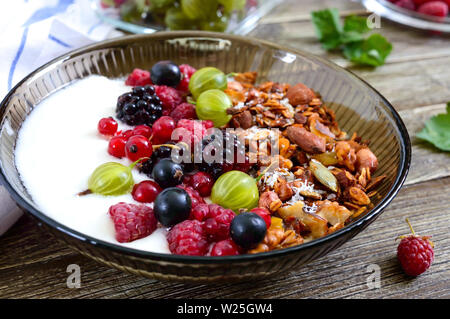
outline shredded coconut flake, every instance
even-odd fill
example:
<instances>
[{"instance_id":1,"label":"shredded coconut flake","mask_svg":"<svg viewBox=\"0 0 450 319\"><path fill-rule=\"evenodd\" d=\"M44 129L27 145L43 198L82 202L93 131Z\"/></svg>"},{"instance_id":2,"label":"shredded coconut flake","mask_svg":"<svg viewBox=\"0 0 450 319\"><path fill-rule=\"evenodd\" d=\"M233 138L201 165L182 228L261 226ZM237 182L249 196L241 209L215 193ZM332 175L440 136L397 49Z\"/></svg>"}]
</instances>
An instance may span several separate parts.
<instances>
[{"instance_id":1,"label":"shredded coconut flake","mask_svg":"<svg viewBox=\"0 0 450 319\"><path fill-rule=\"evenodd\" d=\"M275 135L275 133L273 130L264 128L260 128L256 126L253 126L248 129L247 128L247 133L246 138L250 140L254 138L258 135L261 136L267 135L267 138L274 139ZM257 116L260 115L259 113Z\"/></svg>"},{"instance_id":2,"label":"shredded coconut flake","mask_svg":"<svg viewBox=\"0 0 450 319\"><path fill-rule=\"evenodd\" d=\"M235 107L234 105L234 109L241 109L245 107L245 104L243 102L239 102Z\"/></svg>"},{"instance_id":3,"label":"shredded coconut flake","mask_svg":"<svg viewBox=\"0 0 450 319\"><path fill-rule=\"evenodd\" d=\"M305 203L305 206L303 208L304 211L308 213L312 214L316 213L318 207L317 206L314 202L312 205L306 205Z\"/></svg>"},{"instance_id":4,"label":"shredded coconut flake","mask_svg":"<svg viewBox=\"0 0 450 319\"><path fill-rule=\"evenodd\" d=\"M261 179L259 183L264 182L264 184L272 188L273 188L275 184L279 177L283 176L286 177L286 181L291 181L293 178L293 174L286 169L284 168L278 168L271 172L266 172Z\"/></svg>"}]
</instances>

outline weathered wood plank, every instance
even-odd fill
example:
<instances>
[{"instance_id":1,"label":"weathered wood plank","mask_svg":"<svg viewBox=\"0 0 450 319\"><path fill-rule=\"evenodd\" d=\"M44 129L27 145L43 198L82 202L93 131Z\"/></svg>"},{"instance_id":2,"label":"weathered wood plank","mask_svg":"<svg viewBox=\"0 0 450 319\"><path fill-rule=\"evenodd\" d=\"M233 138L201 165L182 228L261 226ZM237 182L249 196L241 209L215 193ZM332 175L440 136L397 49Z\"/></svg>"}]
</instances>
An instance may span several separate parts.
<instances>
[{"instance_id":1,"label":"weathered wood plank","mask_svg":"<svg viewBox=\"0 0 450 319\"><path fill-rule=\"evenodd\" d=\"M413 298L450 297L450 239L448 235L448 224L450 220L450 199L441 195L450 193L450 178L426 182L422 184L404 187L383 215L363 232L335 252L306 266L301 271L285 274L255 282L251 281L234 284L194 285L160 282L146 279L107 268L71 251L42 232L27 215L2 238L0 261L2 266L0 270L0 296L6 298L209 298L333 298L337 297L354 298ZM408 228L403 219L408 216L418 233L431 234L436 245L436 259L430 270L415 280L403 275L395 257L397 235L408 233ZM67 289L66 284L67 275L66 266L75 263L80 265L82 273L82 287L78 289ZM368 274L366 267L371 264L378 264L381 269L381 289L369 290L366 283ZM17 244L19 238L30 246L19 250ZM12 267L6 266L11 259L28 262L17 263ZM28 256L31 251L36 252L32 257ZM59 252L57 257L53 252Z\"/></svg>"}]
</instances>

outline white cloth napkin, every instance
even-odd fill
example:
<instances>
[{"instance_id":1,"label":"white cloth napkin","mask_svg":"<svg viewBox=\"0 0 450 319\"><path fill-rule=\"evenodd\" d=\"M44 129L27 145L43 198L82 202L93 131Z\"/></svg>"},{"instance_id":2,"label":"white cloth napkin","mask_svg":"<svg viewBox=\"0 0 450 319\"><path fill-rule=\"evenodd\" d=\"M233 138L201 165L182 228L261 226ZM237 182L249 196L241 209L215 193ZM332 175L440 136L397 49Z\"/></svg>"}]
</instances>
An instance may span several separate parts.
<instances>
[{"instance_id":1,"label":"white cloth napkin","mask_svg":"<svg viewBox=\"0 0 450 319\"><path fill-rule=\"evenodd\" d=\"M122 34L111 26L102 22L91 8L90 0L16 0L12 1L2 1L0 5L0 51L0 95L2 99L14 85L28 74L38 67L52 59L69 51L94 42L117 36ZM14 224L22 214L10 197L4 187L0 186L0 236Z\"/></svg>"}]
</instances>

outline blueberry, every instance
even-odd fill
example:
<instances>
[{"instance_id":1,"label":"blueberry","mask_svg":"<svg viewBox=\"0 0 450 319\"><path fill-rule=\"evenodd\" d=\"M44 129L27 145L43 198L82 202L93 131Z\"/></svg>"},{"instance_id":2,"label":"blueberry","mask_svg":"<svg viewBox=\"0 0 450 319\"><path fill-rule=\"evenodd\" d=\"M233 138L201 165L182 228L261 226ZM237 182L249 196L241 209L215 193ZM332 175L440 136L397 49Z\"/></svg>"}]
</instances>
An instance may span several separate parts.
<instances>
[{"instance_id":1,"label":"blueberry","mask_svg":"<svg viewBox=\"0 0 450 319\"><path fill-rule=\"evenodd\" d=\"M179 68L176 64L172 62L167 60L168 61L160 61L153 65L150 71L152 83L159 85L164 85L168 86L175 87L180 83L181 79L181 73Z\"/></svg>"},{"instance_id":2,"label":"blueberry","mask_svg":"<svg viewBox=\"0 0 450 319\"><path fill-rule=\"evenodd\" d=\"M154 202L154 213L156 218L160 223L166 227L170 227L176 224L185 220L189 217L191 208L191 199L189 195L185 190L176 187L172 187L163 190L156 198Z\"/></svg>"},{"instance_id":3,"label":"blueberry","mask_svg":"<svg viewBox=\"0 0 450 319\"><path fill-rule=\"evenodd\" d=\"M234 218L231 223L230 227L230 231L231 237L235 243L244 248L247 249L253 248L263 240L265 236L267 231L267 227L265 222L263 218L258 215L254 213L241 213Z\"/></svg>"},{"instance_id":4,"label":"blueberry","mask_svg":"<svg viewBox=\"0 0 450 319\"><path fill-rule=\"evenodd\" d=\"M162 188L172 187L177 185L181 183L184 174L182 166L178 163L174 163L170 158L166 158L159 161L154 167L152 172L153 178Z\"/></svg>"}]
</instances>

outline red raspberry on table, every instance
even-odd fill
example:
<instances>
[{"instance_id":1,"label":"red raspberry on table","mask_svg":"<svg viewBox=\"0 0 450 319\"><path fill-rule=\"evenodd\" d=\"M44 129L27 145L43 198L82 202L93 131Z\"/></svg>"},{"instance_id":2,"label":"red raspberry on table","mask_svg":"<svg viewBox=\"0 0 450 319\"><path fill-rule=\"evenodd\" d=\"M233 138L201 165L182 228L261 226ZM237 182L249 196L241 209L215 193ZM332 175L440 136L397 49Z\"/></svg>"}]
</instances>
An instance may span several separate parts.
<instances>
[{"instance_id":1,"label":"red raspberry on table","mask_svg":"<svg viewBox=\"0 0 450 319\"><path fill-rule=\"evenodd\" d=\"M446 17L448 14L449 8L447 4L445 2L441 1L430 1L432 2L427 2L421 5L417 10L420 14L421 13L428 15L440 17Z\"/></svg>"},{"instance_id":2,"label":"red raspberry on table","mask_svg":"<svg viewBox=\"0 0 450 319\"><path fill-rule=\"evenodd\" d=\"M187 64L181 64L183 65L179 65L180 72L182 73L182 79L177 87L177 89L181 91L186 92L189 90L189 82L191 77L196 71L196 69L191 66Z\"/></svg>"},{"instance_id":3,"label":"red raspberry on table","mask_svg":"<svg viewBox=\"0 0 450 319\"><path fill-rule=\"evenodd\" d=\"M174 254L184 255L201 256L205 255L207 251L208 247L208 243L203 225L203 223L197 220L186 220L176 225L168 232L167 239L169 246L170 251Z\"/></svg>"},{"instance_id":4,"label":"red raspberry on table","mask_svg":"<svg viewBox=\"0 0 450 319\"><path fill-rule=\"evenodd\" d=\"M218 205L214 204L210 204L208 213L205 220L205 230L208 235L208 238L212 241L224 240L230 237L230 225L232 221L236 215L232 210L224 208Z\"/></svg>"},{"instance_id":5,"label":"red raspberry on table","mask_svg":"<svg viewBox=\"0 0 450 319\"><path fill-rule=\"evenodd\" d=\"M170 116L177 122L182 119L197 119L196 111L195 110L195 106L189 103L182 103L177 106L171 111Z\"/></svg>"},{"instance_id":6,"label":"red raspberry on table","mask_svg":"<svg viewBox=\"0 0 450 319\"><path fill-rule=\"evenodd\" d=\"M137 68L135 68L125 81L125 84L131 86L143 86L152 84L150 77L150 72L148 71Z\"/></svg>"},{"instance_id":7,"label":"red raspberry on table","mask_svg":"<svg viewBox=\"0 0 450 319\"><path fill-rule=\"evenodd\" d=\"M160 86L154 85L155 90L156 94L159 98L161 101L163 109L163 115L169 115L172 110L178 105L183 102L182 101L182 97L180 93L175 89L171 87L165 86L164 85ZM166 114L164 114L164 111L166 111Z\"/></svg>"},{"instance_id":8,"label":"red raspberry on table","mask_svg":"<svg viewBox=\"0 0 450 319\"><path fill-rule=\"evenodd\" d=\"M120 202L110 207L108 212L114 223L115 231L116 232L115 236L117 241L123 243L132 241L149 236L157 227L157 221L151 208L142 204L131 204Z\"/></svg>"},{"instance_id":9,"label":"red raspberry on table","mask_svg":"<svg viewBox=\"0 0 450 319\"><path fill-rule=\"evenodd\" d=\"M201 197L199 193L190 186L184 185L185 184L182 184L175 186L186 191L189 195L191 199L191 210L195 208L197 205L206 203L205 202L204 199Z\"/></svg>"},{"instance_id":10,"label":"red raspberry on table","mask_svg":"<svg viewBox=\"0 0 450 319\"><path fill-rule=\"evenodd\" d=\"M238 245L234 243L235 242L231 239L227 239L218 242L213 245L211 249L210 256L224 256L239 255L240 253L240 249Z\"/></svg>"},{"instance_id":11,"label":"red raspberry on table","mask_svg":"<svg viewBox=\"0 0 450 319\"><path fill-rule=\"evenodd\" d=\"M410 10L416 10L416 6L413 0L399 0L395 2L396 5L403 8Z\"/></svg>"},{"instance_id":12,"label":"red raspberry on table","mask_svg":"<svg viewBox=\"0 0 450 319\"><path fill-rule=\"evenodd\" d=\"M434 259L434 244L430 240L430 236L417 236L407 218L406 220L411 229L412 235L398 237L402 239L397 248L397 257L405 273L410 276L418 276L427 270L430 266Z\"/></svg>"}]
</instances>

